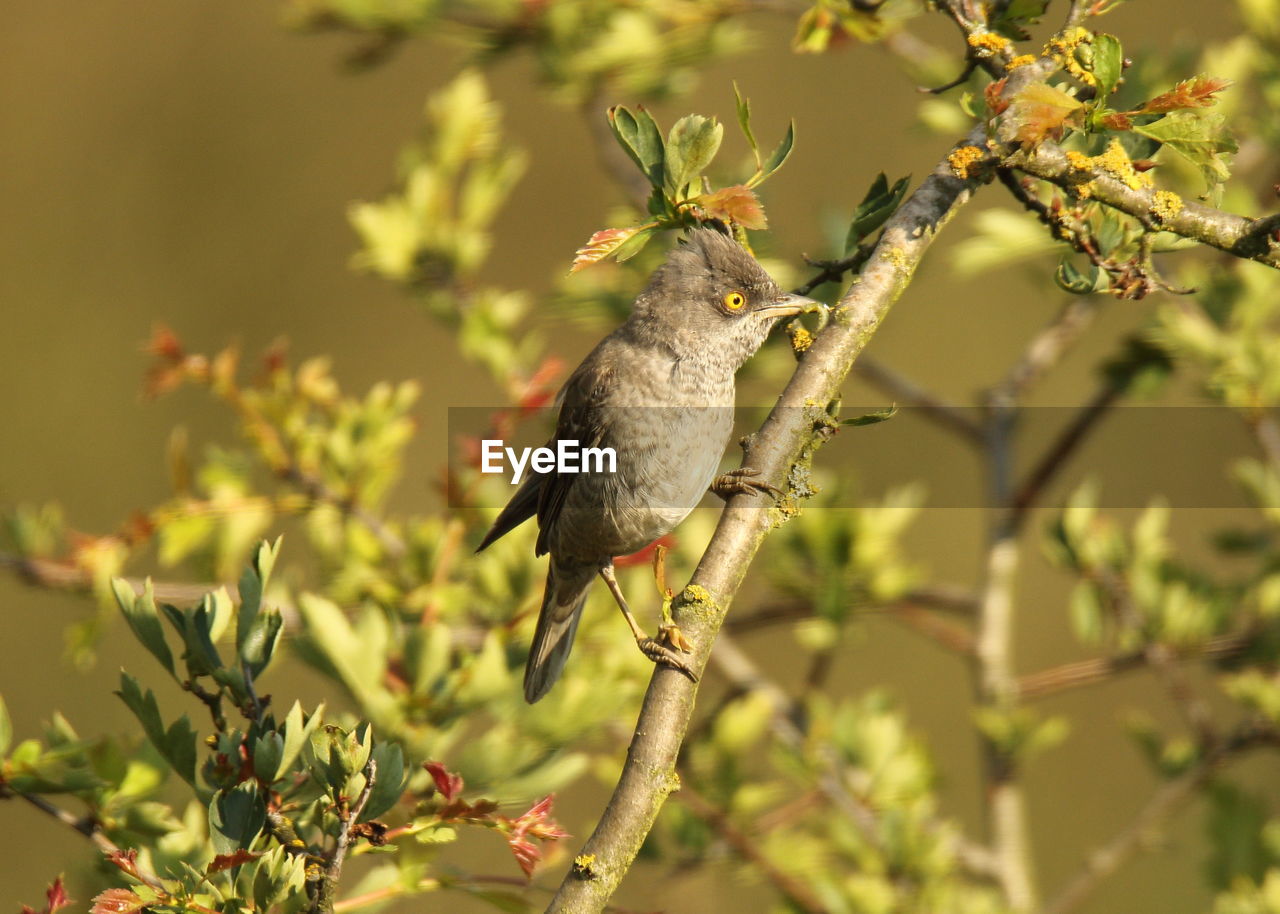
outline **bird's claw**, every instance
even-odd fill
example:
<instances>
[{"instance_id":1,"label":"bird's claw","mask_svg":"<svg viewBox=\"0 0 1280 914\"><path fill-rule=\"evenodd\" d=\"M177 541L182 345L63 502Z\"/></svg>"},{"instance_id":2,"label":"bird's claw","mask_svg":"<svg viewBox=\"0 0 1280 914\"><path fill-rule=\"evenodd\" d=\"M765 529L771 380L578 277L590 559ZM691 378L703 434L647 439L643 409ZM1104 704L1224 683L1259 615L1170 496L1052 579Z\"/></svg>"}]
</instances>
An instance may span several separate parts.
<instances>
[{"instance_id":1,"label":"bird's claw","mask_svg":"<svg viewBox=\"0 0 1280 914\"><path fill-rule=\"evenodd\" d=\"M766 482L753 478L759 475L759 471L749 467L743 467L721 475L714 480L710 488L713 493L726 500L738 494L748 494L755 495L761 492L769 492L776 500L784 494L780 489Z\"/></svg>"},{"instance_id":2,"label":"bird's claw","mask_svg":"<svg viewBox=\"0 0 1280 914\"><path fill-rule=\"evenodd\" d=\"M642 651L654 664L662 664L673 668L682 673L694 682L698 682L698 675L675 652L655 639L646 637L636 642Z\"/></svg>"}]
</instances>

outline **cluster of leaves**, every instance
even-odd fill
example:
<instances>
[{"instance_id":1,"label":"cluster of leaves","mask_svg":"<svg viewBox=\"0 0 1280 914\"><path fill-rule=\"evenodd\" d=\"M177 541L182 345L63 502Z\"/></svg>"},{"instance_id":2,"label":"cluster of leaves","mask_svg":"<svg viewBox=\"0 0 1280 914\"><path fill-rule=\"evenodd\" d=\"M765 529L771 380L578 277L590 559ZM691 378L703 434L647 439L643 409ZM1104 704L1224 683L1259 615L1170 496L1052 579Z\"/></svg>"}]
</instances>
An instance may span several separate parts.
<instances>
[{"instance_id":1,"label":"cluster of leaves","mask_svg":"<svg viewBox=\"0 0 1280 914\"><path fill-rule=\"evenodd\" d=\"M1116 36L1080 28L1053 37L1040 54L1053 59L1064 71L1057 81L1031 83L1011 97L1003 96L1008 77L987 83L979 101L966 93L959 102L963 110L987 122L993 136L1029 154L1047 140L1063 147L1078 177L1068 192L1026 184L1020 201L1036 219L989 216L983 230L955 255L965 271L977 274L998 250L1015 258L1035 257L1053 248L1042 236L1046 227L1055 242L1071 250L1062 256L1054 277L1061 288L1076 295L1106 292L1120 298L1139 299L1155 289L1180 291L1160 278L1151 256L1186 248L1188 243L1162 230L1162 221L1175 215L1182 205L1178 194L1162 192L1149 218L1139 220L1093 201L1091 176L1098 171L1135 189L1154 189L1157 174L1165 185L1183 193L1197 186L1207 196L1221 198L1235 146L1219 103L1222 92L1252 75L1220 54L1206 53L1205 65L1228 68L1235 78L1201 75L1180 79L1169 89L1170 74L1149 59L1131 67ZM996 30L1010 38L1026 38L1009 28ZM1014 60L1020 64L1036 59L1029 55ZM1267 58L1256 55L1259 68Z\"/></svg>"},{"instance_id":2,"label":"cluster of leaves","mask_svg":"<svg viewBox=\"0 0 1280 914\"><path fill-rule=\"evenodd\" d=\"M138 720L147 741L141 752L113 739L81 740L60 715L48 728L44 743L29 739L9 751L11 727L0 705L0 791L31 797L67 793L86 804L85 826L115 847L106 856L124 883L97 896L94 914L122 914L161 906L190 911L331 911L344 857L376 852L396 861L366 870L360 888L383 899L411 890L447 886L448 880L426 877L430 849L454 841L459 825L493 829L505 838L526 876L542 858L541 844L567 836L552 819L549 795L515 818L500 813L497 802L463 799L463 777L432 761L408 770L400 742L376 740L367 721L349 729L326 722L323 704L308 712L297 702L280 718L270 710L271 697L259 693L258 682L277 652L283 629L282 612L264 601L280 546L261 543L239 582L240 604L235 606L224 588L208 594L194 607L183 609L155 600L149 580L140 595L123 579L114 581L116 599L134 635L182 690L196 697L208 712L213 731L202 741L208 750L201 761L197 731L187 714L167 720L152 690L122 672L119 695ZM179 819L170 806L152 799L170 771L183 781L193 797ZM182 653L177 660L170 639L176 635ZM233 709L245 723L239 725L227 715ZM379 821L390 812L398 822Z\"/></svg>"},{"instance_id":3,"label":"cluster of leaves","mask_svg":"<svg viewBox=\"0 0 1280 914\"><path fill-rule=\"evenodd\" d=\"M777 708L763 692L753 692L721 705L701 736L685 750L681 769L682 787L702 799L699 803L676 803L660 824L659 839L681 857L700 860L717 841L727 837L731 846L754 846L757 859L743 862L742 873L758 880L761 859L780 872L804 893L788 899L796 910L887 912L913 910L992 914L1006 910L993 886L967 869L958 854L959 829L939 816L936 772L924 746L907 728L904 716L884 692L873 692L858 698L835 698L816 691L797 707ZM770 737L778 718L805 721L804 741L790 744Z\"/></svg>"},{"instance_id":4,"label":"cluster of leaves","mask_svg":"<svg viewBox=\"0 0 1280 914\"><path fill-rule=\"evenodd\" d=\"M556 0L552 2L507 2L419 0L392 3L387 0L286 0L286 17L294 27L313 30L340 29L366 35L371 42L357 49L351 59L356 64L378 63L398 43L410 37L445 35L470 50L474 62L487 64L526 48L537 65L538 77L552 96L576 105L606 92L633 97L661 98L689 90L700 69L743 50L749 43L748 31L732 16L741 10L736 0L670 0L660 3L618 3L613 0Z\"/></svg>"},{"instance_id":5,"label":"cluster of leaves","mask_svg":"<svg viewBox=\"0 0 1280 914\"><path fill-rule=\"evenodd\" d=\"M767 220L754 189L785 163L795 143L794 123L790 124L784 137L767 157L762 157L751 127L750 102L737 94L738 123L752 151L756 169L746 180L712 191L704 173L717 155L723 136L723 127L716 119L690 114L675 122L665 140L653 116L642 107L633 112L621 105L608 110L609 124L616 139L652 187L647 206L650 220L634 226L598 231L578 253L571 269L577 270L611 256L622 262L639 253L656 234L665 229L690 227L703 221L717 220L732 228L740 240L745 240L745 230L766 228Z\"/></svg>"}]
</instances>

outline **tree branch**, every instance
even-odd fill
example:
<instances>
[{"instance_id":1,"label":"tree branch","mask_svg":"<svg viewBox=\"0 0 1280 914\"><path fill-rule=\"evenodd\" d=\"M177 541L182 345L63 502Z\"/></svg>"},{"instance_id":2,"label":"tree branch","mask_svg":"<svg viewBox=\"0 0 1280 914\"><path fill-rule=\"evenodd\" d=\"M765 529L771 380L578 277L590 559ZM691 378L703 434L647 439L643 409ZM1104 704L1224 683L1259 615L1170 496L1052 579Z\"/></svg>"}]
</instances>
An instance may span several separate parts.
<instances>
[{"instance_id":1,"label":"tree branch","mask_svg":"<svg viewBox=\"0 0 1280 914\"><path fill-rule=\"evenodd\" d=\"M88 838L104 855L122 854L122 849L107 837L97 819L90 815L78 817L69 811L50 802L41 796L20 791L0 781L0 799L17 797ZM159 878L135 862L138 877L148 886L163 892L164 888Z\"/></svg>"},{"instance_id":2,"label":"tree branch","mask_svg":"<svg viewBox=\"0 0 1280 914\"><path fill-rule=\"evenodd\" d=\"M958 179L945 158L890 220L859 281L841 298L834 320L804 355L775 408L753 440L744 459L769 481L784 482L793 468L810 461L826 430L826 405L835 399L852 365L906 286L936 235L978 186L978 179ZM674 669L658 666L653 674L621 777L597 827L547 910L551 912L599 912L621 881L652 826L667 795L676 788L675 762L693 710L697 685ZM694 647L690 665L698 672L705 668L712 644L751 561L767 534L784 518L777 508L760 509L738 495L725 507L715 533L690 583L677 600L676 619ZM985 143L985 128L976 128L962 145Z\"/></svg>"},{"instance_id":3,"label":"tree branch","mask_svg":"<svg viewBox=\"0 0 1280 914\"><path fill-rule=\"evenodd\" d=\"M1065 914L1079 905L1109 876L1148 842L1152 833L1181 806L1225 763L1251 749L1266 745L1276 746L1280 736L1275 730L1250 728L1242 731L1218 748L1205 755L1190 771L1158 788L1133 819L1104 846L1090 855L1083 868L1064 888L1060 893L1043 907L1042 914Z\"/></svg>"},{"instance_id":4,"label":"tree branch","mask_svg":"<svg viewBox=\"0 0 1280 914\"><path fill-rule=\"evenodd\" d=\"M1146 650L1140 650L1108 657L1093 658L1066 663L1022 676L1017 681L1017 694L1024 699L1038 699L1075 688L1104 683L1121 674L1144 668L1151 661ZM1178 659L1193 657L1215 660L1231 659L1246 651L1255 641L1258 633L1251 631L1213 638L1194 653L1181 655Z\"/></svg>"},{"instance_id":5,"label":"tree branch","mask_svg":"<svg viewBox=\"0 0 1280 914\"><path fill-rule=\"evenodd\" d=\"M862 357L855 363L854 370L858 376L883 392L916 409L941 426L958 434L971 444L980 444L982 440L981 427L971 419L963 408L948 402L880 362L868 357Z\"/></svg>"},{"instance_id":6,"label":"tree branch","mask_svg":"<svg viewBox=\"0 0 1280 914\"><path fill-rule=\"evenodd\" d=\"M1100 168L1077 168L1070 163L1064 149L1045 141L1030 153L1018 152L1006 160L1006 164L1026 173L1069 190L1088 184L1090 198L1135 217L1145 224L1194 240L1241 258L1280 268L1280 217L1274 215L1264 218L1252 219L1219 210L1179 197L1171 192L1151 187L1134 188Z\"/></svg>"},{"instance_id":7,"label":"tree branch","mask_svg":"<svg viewBox=\"0 0 1280 914\"><path fill-rule=\"evenodd\" d=\"M339 809L340 830L336 839L336 844L325 870L321 886L315 900L313 910L322 914L333 914L337 898L337 891L345 858L350 846L352 828L358 821L372 793L377 777L377 763L371 758L364 768L365 783L354 805Z\"/></svg>"}]
</instances>

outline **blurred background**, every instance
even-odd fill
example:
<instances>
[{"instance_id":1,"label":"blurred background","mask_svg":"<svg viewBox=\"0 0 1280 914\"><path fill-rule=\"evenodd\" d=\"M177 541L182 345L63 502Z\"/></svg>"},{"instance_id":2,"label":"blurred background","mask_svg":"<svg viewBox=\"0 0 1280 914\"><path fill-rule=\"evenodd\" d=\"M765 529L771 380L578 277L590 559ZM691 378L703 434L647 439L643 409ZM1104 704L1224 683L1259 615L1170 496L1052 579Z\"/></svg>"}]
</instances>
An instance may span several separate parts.
<instances>
[{"instance_id":1,"label":"blurred background","mask_svg":"<svg viewBox=\"0 0 1280 914\"><path fill-rule=\"evenodd\" d=\"M137 4L103 0L89 5L7 3L0 41L0 179L7 216L0 231L0 430L0 500L8 505L58 500L75 530L105 530L171 491L164 452L171 428L184 425L195 447L236 436L226 412L197 391L144 400L142 345L160 322L199 352L238 342L247 361L282 336L296 359L332 353L343 388L359 392L380 379L417 379L423 387L404 479L393 497L410 510L440 502L434 484L448 452L448 408L504 402L488 374L457 356L453 340L391 285L351 269L357 242L346 215L354 201L376 199L391 187L398 150L419 130L424 99L451 75L461 53L439 42L413 41L382 66L354 74L342 66L350 38L289 32L272 3ZM652 107L661 124L693 110L733 124L733 80L752 101L757 132L767 145L794 117L798 139L794 156L766 188L773 256L804 276L801 255L830 256L828 225L846 218L876 173L926 175L948 145L917 119L918 93L877 47L851 44L819 57L794 55L786 18L760 12L747 18L756 47L708 69L688 95ZM956 243L970 234L985 204L980 200L951 225L867 352L962 405L1003 375L1029 337L1061 307L1062 294L1020 266L959 281L952 268ZM490 72L510 141L528 150L530 166L499 219L485 281L547 296L620 193L598 164L593 139L579 112L535 92L533 64L517 55ZM1068 741L1030 767L1028 782L1037 872L1044 886L1057 886L1134 811L1156 783L1117 716L1130 703L1161 707L1151 682L1133 676L1047 702L1074 722ZM121 665L141 666L142 653L119 625L105 633L96 664L80 669L65 660L63 631L86 613L86 599L35 588L7 574L0 579L0 685L18 734L33 735L56 708L87 734L129 730L134 721L112 693ZM980 469L971 457L907 412L901 421L859 430L821 460L858 479L870 495L930 475L941 502L925 510L906 538L935 579L975 586L984 542ZM978 754L968 713L969 677L963 663L887 621L871 620L832 677L836 692L883 686L899 697L938 761L947 813L978 827ZM1189 555L1217 567L1205 535L1236 518L1240 502L1225 474L1224 459L1249 447L1242 437L1207 413L1152 452L1150 427L1118 420L1079 456L1049 497L1052 504L1101 463L1140 482L1156 470L1177 511L1173 534ZM1141 855L1079 910L1093 912L1202 910L1209 899L1201 873L1209 839L1195 803L1150 853ZM16 802L0 803L0 904L36 903L52 876L65 871L81 900L90 849L80 836ZM1031 550L1018 584L1017 666L1027 672L1082 656L1063 610L1069 583ZM1237 30L1231 4L1128 3L1104 22L1134 56L1214 41ZM648 911L767 910L757 892L714 869L689 878L643 863L625 883L618 904ZM1148 302L1114 302L1031 402L1047 408L1034 422L1043 441L1092 386L1092 371L1117 336L1149 315ZM535 322L554 339L552 351L572 366L599 335L535 305ZM574 835L585 836L605 793L587 783L561 795L560 819ZM330 686L293 663L275 673L274 690L343 704ZM794 672L763 635L741 639L783 682ZM1245 781L1264 791L1280 787L1275 769L1255 759L1242 767ZM853 380L845 402L880 408L887 397ZM1109 494L1120 509L1141 507L1147 494L1119 483ZM777 391L749 381L743 402L766 405ZM502 848L468 850L491 855L491 869L516 872ZM956 38L938 21L923 33L950 48Z\"/></svg>"}]
</instances>

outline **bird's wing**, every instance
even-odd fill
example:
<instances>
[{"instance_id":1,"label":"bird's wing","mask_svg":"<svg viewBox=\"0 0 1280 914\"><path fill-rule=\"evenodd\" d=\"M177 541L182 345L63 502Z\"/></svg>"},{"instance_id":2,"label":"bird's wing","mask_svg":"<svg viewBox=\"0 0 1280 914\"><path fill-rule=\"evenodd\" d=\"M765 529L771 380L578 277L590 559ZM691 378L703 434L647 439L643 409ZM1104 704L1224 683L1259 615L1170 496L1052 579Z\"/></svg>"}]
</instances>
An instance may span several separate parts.
<instances>
[{"instance_id":1,"label":"bird's wing","mask_svg":"<svg viewBox=\"0 0 1280 914\"><path fill-rule=\"evenodd\" d=\"M574 373L566 383L561 395L561 404L555 436L548 446L555 448L558 441L569 440L577 441L580 448L601 446L604 435L600 409L612 377L612 369L600 367L598 363L589 358ZM568 494L580 474L558 474L553 472L542 477L536 511L540 529L534 552L540 556L548 551L550 536L554 530Z\"/></svg>"},{"instance_id":2,"label":"bird's wing","mask_svg":"<svg viewBox=\"0 0 1280 914\"><path fill-rule=\"evenodd\" d=\"M531 473L501 512L475 551L482 551L495 541L537 513L542 488L547 478L545 475Z\"/></svg>"},{"instance_id":3,"label":"bird's wing","mask_svg":"<svg viewBox=\"0 0 1280 914\"><path fill-rule=\"evenodd\" d=\"M501 512L477 548L477 553L531 517L537 516L540 530L535 549L539 557L547 551L549 531L553 528L567 494L578 474L537 473L533 470ZM597 409L609 379L610 372L593 370L588 359L567 381L559 397L560 403L556 434L545 446L555 451L558 440L577 440L581 447L599 446L603 431L599 426Z\"/></svg>"}]
</instances>

